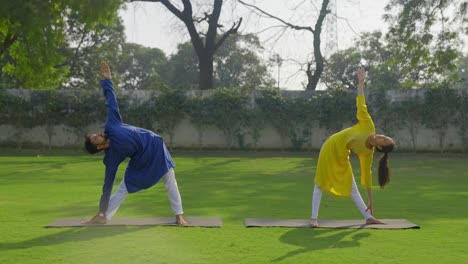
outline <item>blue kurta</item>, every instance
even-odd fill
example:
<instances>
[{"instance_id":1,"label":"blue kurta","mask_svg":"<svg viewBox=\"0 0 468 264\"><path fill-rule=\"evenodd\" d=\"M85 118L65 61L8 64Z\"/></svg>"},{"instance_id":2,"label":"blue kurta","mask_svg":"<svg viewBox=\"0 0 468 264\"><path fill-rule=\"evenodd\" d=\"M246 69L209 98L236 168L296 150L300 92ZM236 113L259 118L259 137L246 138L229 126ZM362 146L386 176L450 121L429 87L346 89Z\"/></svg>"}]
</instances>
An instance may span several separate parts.
<instances>
[{"instance_id":1,"label":"blue kurta","mask_svg":"<svg viewBox=\"0 0 468 264\"><path fill-rule=\"evenodd\" d=\"M161 137L153 132L148 130L123 123L119 110L115 93L112 84L111 80L102 80L101 84L106 100L107 116L104 133L108 136L109 142L109 147L105 151L105 155L103 161L106 167L104 184L100 204L100 212L105 212L107 209L116 173L119 165L125 158L129 157L130 159L124 175L124 179L128 193L133 193L150 187L156 184L165 173L170 169L176 167Z\"/></svg>"}]
</instances>

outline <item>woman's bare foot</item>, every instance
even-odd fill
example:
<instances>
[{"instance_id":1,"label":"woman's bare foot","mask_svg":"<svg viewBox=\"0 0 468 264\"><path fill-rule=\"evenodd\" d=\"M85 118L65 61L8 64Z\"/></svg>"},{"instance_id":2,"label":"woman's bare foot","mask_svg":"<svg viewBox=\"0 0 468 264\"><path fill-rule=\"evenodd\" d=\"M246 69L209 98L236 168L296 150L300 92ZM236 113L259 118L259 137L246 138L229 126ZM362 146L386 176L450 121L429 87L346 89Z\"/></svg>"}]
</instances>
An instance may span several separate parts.
<instances>
[{"instance_id":1,"label":"woman's bare foot","mask_svg":"<svg viewBox=\"0 0 468 264\"><path fill-rule=\"evenodd\" d=\"M310 226L315 228L319 226L318 223L317 219L311 219Z\"/></svg>"},{"instance_id":2,"label":"woman's bare foot","mask_svg":"<svg viewBox=\"0 0 468 264\"><path fill-rule=\"evenodd\" d=\"M179 225L185 225L188 223L183 219L182 215L176 215L176 223Z\"/></svg>"},{"instance_id":3,"label":"woman's bare foot","mask_svg":"<svg viewBox=\"0 0 468 264\"><path fill-rule=\"evenodd\" d=\"M366 225L379 224L386 224L372 217L367 219L366 220Z\"/></svg>"}]
</instances>

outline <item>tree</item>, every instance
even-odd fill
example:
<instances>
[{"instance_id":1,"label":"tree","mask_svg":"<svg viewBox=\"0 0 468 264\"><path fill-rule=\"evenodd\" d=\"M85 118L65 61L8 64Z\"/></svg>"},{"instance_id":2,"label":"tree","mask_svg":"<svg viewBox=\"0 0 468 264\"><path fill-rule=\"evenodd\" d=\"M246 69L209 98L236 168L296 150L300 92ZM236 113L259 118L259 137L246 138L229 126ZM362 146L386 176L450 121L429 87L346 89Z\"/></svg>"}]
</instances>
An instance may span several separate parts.
<instances>
[{"instance_id":1,"label":"tree","mask_svg":"<svg viewBox=\"0 0 468 264\"><path fill-rule=\"evenodd\" d=\"M148 48L137 44L127 43L123 45L117 69L120 79L120 87L124 89L153 89L167 82L168 77L167 62L166 56L162 50L155 48Z\"/></svg>"},{"instance_id":2,"label":"tree","mask_svg":"<svg viewBox=\"0 0 468 264\"><path fill-rule=\"evenodd\" d=\"M122 49L124 45L125 41L124 27L120 18L114 20L114 23L107 25L100 24L95 27L90 27L86 24L79 21L76 14L67 19L66 36L67 47L62 51L65 58L64 64L69 70L67 77L67 81L62 83L61 88L97 89L95 83L98 81L97 68L101 61L105 60L112 65L120 66L122 62L122 57L126 55ZM113 78L115 83L119 83L120 75L118 71L114 71Z\"/></svg>"},{"instance_id":3,"label":"tree","mask_svg":"<svg viewBox=\"0 0 468 264\"><path fill-rule=\"evenodd\" d=\"M185 90L193 89L195 87L200 87L196 84L199 83L199 75L198 60L192 45L189 41L184 43L178 44L177 52L169 58L168 62L169 74L169 85L175 88Z\"/></svg>"},{"instance_id":4,"label":"tree","mask_svg":"<svg viewBox=\"0 0 468 264\"><path fill-rule=\"evenodd\" d=\"M165 6L168 11L169 11L184 23L190 36L191 42L198 58L199 80L199 89L209 89L213 88L213 74L214 70L213 63L214 58L217 51L223 44L225 40L233 34L236 34L242 22L242 18L235 22L233 24L226 32L219 34L219 29L223 27L219 22L223 4L223 0L214 0L210 6L213 9L210 11L206 10L208 5L200 5L200 8L204 14L203 17L198 17L193 12L192 0L182 0L183 7L179 8L173 4L170 0L129 0L129 2L158 2ZM207 22L208 27L205 33L201 33L197 26L203 22Z\"/></svg>"},{"instance_id":5,"label":"tree","mask_svg":"<svg viewBox=\"0 0 468 264\"><path fill-rule=\"evenodd\" d=\"M74 15L83 23L92 28L96 27L100 24L105 24L113 21L117 14L117 10L120 4L120 0L101 1L85 0L81 1L69 0L35 0L23 1L1 1L0 6L0 59L2 71L16 80L16 85L20 88L38 88L47 89L52 87L56 88L63 79L68 70L64 65L65 59L62 52L67 46L66 37L67 20Z\"/></svg>"},{"instance_id":6,"label":"tree","mask_svg":"<svg viewBox=\"0 0 468 264\"><path fill-rule=\"evenodd\" d=\"M308 62L306 71L308 82L305 90L315 90L317 86L323 72L324 68L324 61L323 56L320 49L321 43L321 33L324 20L327 15L330 14L330 10L327 8L330 1L328 0L323 0L322 3L317 20L313 28L310 26L302 26L296 25L286 21L263 10L253 5L247 3L241 0L237 0L242 4L259 12L264 15L281 23L287 27L296 30L304 30L312 33L313 37L313 49L315 65L314 70L312 67L312 63Z\"/></svg>"},{"instance_id":7,"label":"tree","mask_svg":"<svg viewBox=\"0 0 468 264\"><path fill-rule=\"evenodd\" d=\"M327 87L327 89L341 89L345 88L353 91L357 89L356 74L357 67L361 60L361 53L355 48L351 48L332 54L328 60L327 60L325 69L323 75L323 81Z\"/></svg>"},{"instance_id":8,"label":"tree","mask_svg":"<svg viewBox=\"0 0 468 264\"><path fill-rule=\"evenodd\" d=\"M457 79L455 61L459 54L457 50L459 41L459 34L455 24L460 21L463 25L466 13L467 1L427 0L409 0L405 1L391 0L386 7L387 14L385 16L386 21L390 23L390 27L386 37L393 56L388 61L391 68L397 70L403 87L417 87L433 85L437 86L442 83L451 83ZM452 14L448 14L451 10L457 10Z\"/></svg>"},{"instance_id":9,"label":"tree","mask_svg":"<svg viewBox=\"0 0 468 264\"><path fill-rule=\"evenodd\" d=\"M214 60L214 82L216 87L240 87L248 90L252 90L273 85L273 80L269 74L267 67L257 53L263 49L257 37L252 35L244 35L236 34L225 41L223 46L218 50L216 58ZM170 77L170 85L182 89L191 89L197 81L198 76L197 72L197 58L192 46L188 43L179 44L177 53L169 59L169 66L171 70Z\"/></svg>"},{"instance_id":10,"label":"tree","mask_svg":"<svg viewBox=\"0 0 468 264\"><path fill-rule=\"evenodd\" d=\"M257 36L251 34L247 35L237 34L227 40L223 46L219 50L218 55L215 59L215 83L217 87L238 87L245 88L248 90L254 90L260 87L266 87L273 86L274 82L269 73L267 67L258 56L256 52L263 50L263 48Z\"/></svg>"}]
</instances>

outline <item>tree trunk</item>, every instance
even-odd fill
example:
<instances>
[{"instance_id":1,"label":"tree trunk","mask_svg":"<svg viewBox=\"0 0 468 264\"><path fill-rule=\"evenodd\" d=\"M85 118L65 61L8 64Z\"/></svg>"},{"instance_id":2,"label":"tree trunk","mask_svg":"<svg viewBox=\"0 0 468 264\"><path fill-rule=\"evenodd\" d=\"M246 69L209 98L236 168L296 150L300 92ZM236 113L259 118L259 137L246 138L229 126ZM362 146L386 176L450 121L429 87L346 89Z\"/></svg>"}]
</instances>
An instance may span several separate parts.
<instances>
[{"instance_id":1,"label":"tree trunk","mask_svg":"<svg viewBox=\"0 0 468 264\"><path fill-rule=\"evenodd\" d=\"M199 76L199 89L203 90L212 89L213 87L213 58L212 53L201 58L199 58L199 71L200 69Z\"/></svg>"},{"instance_id":2,"label":"tree trunk","mask_svg":"<svg viewBox=\"0 0 468 264\"><path fill-rule=\"evenodd\" d=\"M329 0L323 0L321 10L313 32L313 44L314 48L315 68L313 75L309 63L307 73L308 78L308 82L306 90L316 90L319 81L324 69L324 62L320 47L321 43L321 33L324 20L326 16L329 12L327 9L329 2Z\"/></svg>"}]
</instances>

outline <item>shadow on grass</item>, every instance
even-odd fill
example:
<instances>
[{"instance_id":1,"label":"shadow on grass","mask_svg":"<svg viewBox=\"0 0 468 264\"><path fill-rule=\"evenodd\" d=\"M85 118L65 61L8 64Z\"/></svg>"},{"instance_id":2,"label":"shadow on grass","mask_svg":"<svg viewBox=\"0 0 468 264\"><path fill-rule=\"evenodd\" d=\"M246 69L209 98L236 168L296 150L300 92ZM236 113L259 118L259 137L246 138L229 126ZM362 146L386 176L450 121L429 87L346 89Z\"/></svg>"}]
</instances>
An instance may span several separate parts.
<instances>
[{"instance_id":1,"label":"shadow on grass","mask_svg":"<svg viewBox=\"0 0 468 264\"><path fill-rule=\"evenodd\" d=\"M360 246L360 240L369 237L370 233L358 229L348 230L322 229L308 229L298 228L287 232L281 236L279 240L283 243L301 247L301 248L290 252L272 260L272 261L277 262L293 257L300 254L326 249L356 247ZM352 235L350 239L343 239L350 235Z\"/></svg>"},{"instance_id":2,"label":"shadow on grass","mask_svg":"<svg viewBox=\"0 0 468 264\"><path fill-rule=\"evenodd\" d=\"M98 238L115 236L143 230L150 228L152 228L148 226L140 227L129 227L123 226L111 227L108 226L104 227L88 227L68 228L64 231L35 238L18 242L8 243L0 243L0 251L3 251L19 249L25 249L42 246L48 246L71 242L90 241Z\"/></svg>"}]
</instances>

